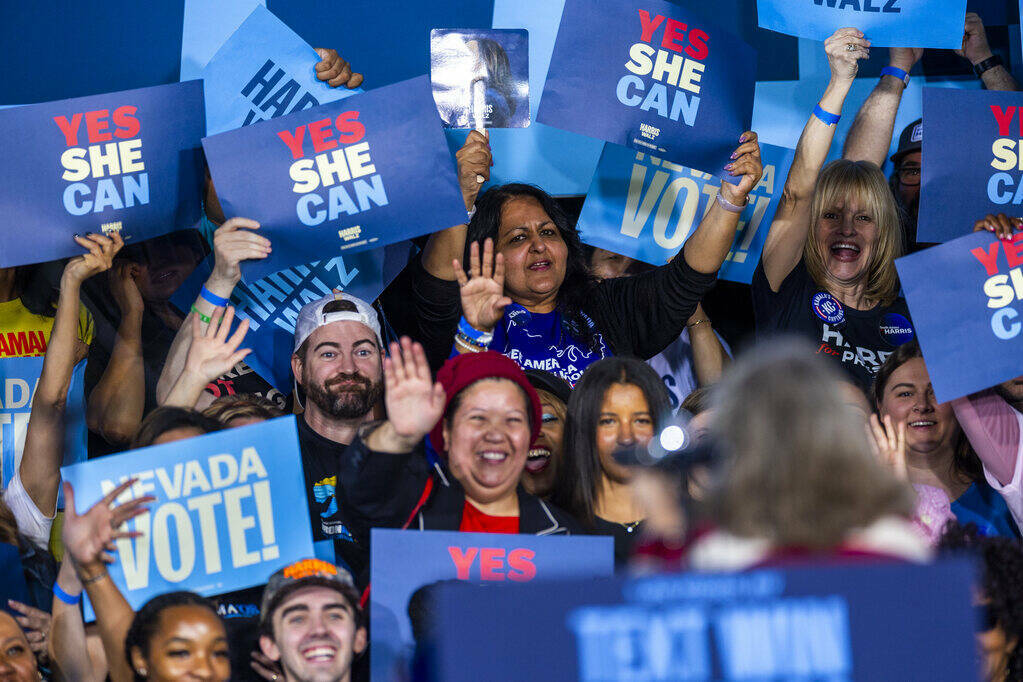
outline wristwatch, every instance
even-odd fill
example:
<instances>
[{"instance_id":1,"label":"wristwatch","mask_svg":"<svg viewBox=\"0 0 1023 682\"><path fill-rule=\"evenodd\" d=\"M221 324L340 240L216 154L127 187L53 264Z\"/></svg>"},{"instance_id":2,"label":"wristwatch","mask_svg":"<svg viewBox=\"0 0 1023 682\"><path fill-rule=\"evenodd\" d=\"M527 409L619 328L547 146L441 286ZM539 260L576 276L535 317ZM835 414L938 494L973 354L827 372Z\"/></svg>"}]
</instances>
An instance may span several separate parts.
<instances>
[{"instance_id":1,"label":"wristwatch","mask_svg":"<svg viewBox=\"0 0 1023 682\"><path fill-rule=\"evenodd\" d=\"M897 67L887 66L882 68L880 73L881 77L888 75L892 76L900 80L904 83L904 86L908 86L910 79L909 73Z\"/></svg>"},{"instance_id":2,"label":"wristwatch","mask_svg":"<svg viewBox=\"0 0 1023 682\"><path fill-rule=\"evenodd\" d=\"M998 66L1003 66L1004 62L999 55L994 55L972 66L976 75L980 77L987 71Z\"/></svg>"}]
</instances>

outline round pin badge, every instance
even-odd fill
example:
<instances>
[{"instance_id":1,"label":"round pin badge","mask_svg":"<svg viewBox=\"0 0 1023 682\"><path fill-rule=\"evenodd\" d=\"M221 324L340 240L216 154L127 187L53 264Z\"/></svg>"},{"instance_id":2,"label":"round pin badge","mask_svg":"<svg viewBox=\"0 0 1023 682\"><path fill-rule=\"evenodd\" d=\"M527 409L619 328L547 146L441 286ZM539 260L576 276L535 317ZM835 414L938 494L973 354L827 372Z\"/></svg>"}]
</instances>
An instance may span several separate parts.
<instances>
[{"instance_id":1,"label":"round pin badge","mask_svg":"<svg viewBox=\"0 0 1023 682\"><path fill-rule=\"evenodd\" d=\"M816 316L823 321L831 325L839 325L844 323L845 319L843 306L831 294L822 291L813 295L811 299L811 307Z\"/></svg>"},{"instance_id":2,"label":"round pin badge","mask_svg":"<svg viewBox=\"0 0 1023 682\"><path fill-rule=\"evenodd\" d=\"M895 313L888 313L883 315L879 324L879 331L884 341L894 347L900 346L913 340L915 333L911 324L905 316Z\"/></svg>"}]
</instances>

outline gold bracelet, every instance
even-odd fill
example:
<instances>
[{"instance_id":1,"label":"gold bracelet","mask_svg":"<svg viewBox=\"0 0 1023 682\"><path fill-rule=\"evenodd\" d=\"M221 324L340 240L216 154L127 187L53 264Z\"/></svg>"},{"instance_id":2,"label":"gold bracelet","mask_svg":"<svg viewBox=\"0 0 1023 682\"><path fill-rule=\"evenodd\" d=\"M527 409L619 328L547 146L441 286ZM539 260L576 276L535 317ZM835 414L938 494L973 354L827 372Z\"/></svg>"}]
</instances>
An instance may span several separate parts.
<instances>
[{"instance_id":1,"label":"gold bracelet","mask_svg":"<svg viewBox=\"0 0 1023 682\"><path fill-rule=\"evenodd\" d=\"M688 323L684 326L688 329L698 326L698 325L706 322L708 323L710 322L709 318L703 318L694 322Z\"/></svg>"},{"instance_id":2,"label":"gold bracelet","mask_svg":"<svg viewBox=\"0 0 1023 682\"><path fill-rule=\"evenodd\" d=\"M88 578L83 578L79 575L79 579L82 585L85 586L96 583L102 580L108 576L108 572L104 569L103 572L95 576Z\"/></svg>"}]
</instances>

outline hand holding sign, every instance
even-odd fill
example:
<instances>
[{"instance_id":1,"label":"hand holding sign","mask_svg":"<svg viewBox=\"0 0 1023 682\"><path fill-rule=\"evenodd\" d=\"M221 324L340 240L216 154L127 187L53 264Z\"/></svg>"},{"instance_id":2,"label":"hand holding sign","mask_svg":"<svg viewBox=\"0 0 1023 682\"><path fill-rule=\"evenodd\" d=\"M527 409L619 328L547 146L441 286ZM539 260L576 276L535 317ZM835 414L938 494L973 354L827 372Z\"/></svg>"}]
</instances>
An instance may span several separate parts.
<instances>
[{"instance_id":1,"label":"hand holding sign","mask_svg":"<svg viewBox=\"0 0 1023 682\"><path fill-rule=\"evenodd\" d=\"M979 15L973 12L966 13L962 45L960 49L955 50L956 54L965 58L975 65L993 56L988 41L983 23Z\"/></svg>"},{"instance_id":2,"label":"hand holding sign","mask_svg":"<svg viewBox=\"0 0 1023 682\"><path fill-rule=\"evenodd\" d=\"M732 153L731 158L735 160L724 167L732 177L741 177L738 186L722 179L720 191L723 198L734 205L741 206L746 204L748 195L760 181L763 175L763 167L757 133L747 130L740 138L740 146Z\"/></svg>"},{"instance_id":3,"label":"hand holding sign","mask_svg":"<svg viewBox=\"0 0 1023 682\"><path fill-rule=\"evenodd\" d=\"M855 28L840 28L825 41L825 50L827 54L833 80L852 80L857 76L859 59L869 59L869 53L870 41L865 38L863 33Z\"/></svg>"},{"instance_id":4,"label":"hand holding sign","mask_svg":"<svg viewBox=\"0 0 1023 682\"><path fill-rule=\"evenodd\" d=\"M87 279L111 268L114 256L123 248L123 241L119 232L111 232L111 237L93 233L84 236L74 235L74 241L88 250L86 254L72 258L66 265L62 277L62 285L79 285Z\"/></svg>"},{"instance_id":5,"label":"hand holding sign","mask_svg":"<svg viewBox=\"0 0 1023 682\"><path fill-rule=\"evenodd\" d=\"M973 230L975 232L987 230L993 233L1001 240L1011 240L1013 237L1013 230L1023 230L1023 218L1010 218L1005 213L1001 213L996 216L989 213L985 218L976 221Z\"/></svg>"},{"instance_id":6,"label":"hand holding sign","mask_svg":"<svg viewBox=\"0 0 1023 682\"><path fill-rule=\"evenodd\" d=\"M335 49L315 48L315 50L322 60L315 65L316 76L318 80L324 81L333 88L343 86L348 89L358 88L363 83L363 75L352 71L348 62L341 58Z\"/></svg>"},{"instance_id":7,"label":"hand holding sign","mask_svg":"<svg viewBox=\"0 0 1023 682\"><path fill-rule=\"evenodd\" d=\"M491 332L503 315L504 308L512 303L511 299L504 295L504 281L505 271L503 255L498 252L495 257L493 241L489 238L484 241L482 264L480 258L478 241L470 245L470 267L468 277L457 258L452 263L459 285L463 314L468 322L474 329L485 332Z\"/></svg>"},{"instance_id":8,"label":"hand holding sign","mask_svg":"<svg viewBox=\"0 0 1023 682\"><path fill-rule=\"evenodd\" d=\"M273 249L269 240L250 231L261 228L257 221L244 218L232 218L219 227L214 234L213 245L215 256L215 265L207 287L216 294L227 297L241 279L240 262L244 260L260 260L266 258Z\"/></svg>"},{"instance_id":9,"label":"hand holding sign","mask_svg":"<svg viewBox=\"0 0 1023 682\"><path fill-rule=\"evenodd\" d=\"M889 65L902 70L908 73L922 57L924 50L923 48L912 48L892 47L889 51L890 56L889 61Z\"/></svg>"},{"instance_id":10,"label":"hand holding sign","mask_svg":"<svg viewBox=\"0 0 1023 682\"><path fill-rule=\"evenodd\" d=\"M475 131L470 132L465 142L455 155L457 163L459 184L466 206L466 210L471 210L482 184L490 179L490 168L493 164L489 139L484 131Z\"/></svg>"},{"instance_id":11,"label":"hand holding sign","mask_svg":"<svg viewBox=\"0 0 1023 682\"><path fill-rule=\"evenodd\" d=\"M114 563L115 559L111 553L115 551L115 540L141 537L141 532L117 530L129 520L148 512L147 504L156 500L148 495L114 506L115 500L139 479L130 479L117 486L90 508L86 513L79 515L76 510L72 485L68 481L63 483L65 514L61 538L66 551L73 561L80 576L85 580L101 575L106 570L104 564Z\"/></svg>"}]
</instances>

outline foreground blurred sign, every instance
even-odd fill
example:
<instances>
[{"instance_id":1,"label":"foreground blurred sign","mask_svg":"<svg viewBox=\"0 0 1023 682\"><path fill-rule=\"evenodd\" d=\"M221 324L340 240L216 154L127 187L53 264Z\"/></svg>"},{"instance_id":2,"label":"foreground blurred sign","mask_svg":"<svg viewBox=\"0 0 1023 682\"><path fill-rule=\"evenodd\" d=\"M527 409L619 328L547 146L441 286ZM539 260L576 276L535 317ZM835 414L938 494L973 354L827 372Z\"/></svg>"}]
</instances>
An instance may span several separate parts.
<instances>
[{"instance_id":1,"label":"foreground blurred sign","mask_svg":"<svg viewBox=\"0 0 1023 682\"><path fill-rule=\"evenodd\" d=\"M944 402L990 387L1023 374L1023 233L1016 233L1012 241L1003 241L986 232L972 234L897 260L896 265L937 400Z\"/></svg>"},{"instance_id":2,"label":"foreground blurred sign","mask_svg":"<svg viewBox=\"0 0 1023 682\"><path fill-rule=\"evenodd\" d=\"M254 281L239 282L229 299L236 310L236 320L249 319L250 327L241 347L253 349L244 362L285 396L293 390L291 359L294 348L294 330L300 310L305 304L324 298L337 289L372 303L408 263L412 247L411 242L400 242L383 248L335 257L305 265L294 266ZM174 293L171 302L185 314L198 296L201 287L211 273L214 258L211 254ZM250 261L242 264L243 273L249 267Z\"/></svg>"},{"instance_id":3,"label":"foreground blurred sign","mask_svg":"<svg viewBox=\"0 0 1023 682\"><path fill-rule=\"evenodd\" d=\"M962 43L967 1L963 0L757 0L759 27L799 37L823 41L841 27L859 28L874 47L911 47L949 49L959 49Z\"/></svg>"},{"instance_id":4,"label":"foreground blurred sign","mask_svg":"<svg viewBox=\"0 0 1023 682\"><path fill-rule=\"evenodd\" d=\"M697 168L716 168L725 164L752 119L756 52L733 35L674 4L657 0L567 0L565 6L536 121L593 137Z\"/></svg>"},{"instance_id":5,"label":"foreground blurred sign","mask_svg":"<svg viewBox=\"0 0 1023 682\"><path fill-rule=\"evenodd\" d=\"M199 219L204 167L199 143L205 132L202 81L178 83L0 110L0 127L8 133L0 149L0 211L4 216L0 234L0 268L78 255L82 252L71 235L119 230L128 244L194 225Z\"/></svg>"},{"instance_id":6,"label":"foreground blurred sign","mask_svg":"<svg viewBox=\"0 0 1023 682\"><path fill-rule=\"evenodd\" d=\"M362 91L331 87L316 77L315 64L321 60L314 50L264 6L255 8L244 22L216 53L202 71L205 90L207 134L211 135L340 99Z\"/></svg>"},{"instance_id":7,"label":"foreground blurred sign","mask_svg":"<svg viewBox=\"0 0 1023 682\"><path fill-rule=\"evenodd\" d=\"M266 260L247 263L242 273L248 282L291 266L322 260L349 251L368 250L467 222L465 207L427 76L422 76L345 99L203 139L203 143L219 199L226 215L252 218L263 224L259 234L272 240L273 252Z\"/></svg>"},{"instance_id":8,"label":"foreground blurred sign","mask_svg":"<svg viewBox=\"0 0 1023 682\"><path fill-rule=\"evenodd\" d=\"M1006 213L1012 216L1023 215L1023 98L1018 93L926 87L923 91L922 168L918 230L918 242L938 242L953 239L969 232L976 221L988 214Z\"/></svg>"},{"instance_id":9,"label":"foreground blurred sign","mask_svg":"<svg viewBox=\"0 0 1023 682\"><path fill-rule=\"evenodd\" d=\"M438 598L436 678L452 682L486 679L491 682L528 680L598 682L629 680L649 682L732 680L977 680L975 617L972 604L973 567L962 560L931 565L887 564L851 566L818 566L727 575L683 574L633 579L598 579L472 591L445 589Z\"/></svg>"},{"instance_id":10,"label":"foreground blurred sign","mask_svg":"<svg viewBox=\"0 0 1023 682\"><path fill-rule=\"evenodd\" d=\"M110 575L134 609L156 594L174 590L190 590L209 596L263 584L274 571L298 558L314 555L306 504L295 505L306 497L294 416L290 416L93 460L61 469L64 478L74 486L77 513L82 514L120 483L134 476L140 480L117 500L123 502L149 494L156 498L147 512L126 524L143 535L139 538L117 540L117 561L110 565Z\"/></svg>"},{"instance_id":11,"label":"foreground blurred sign","mask_svg":"<svg viewBox=\"0 0 1023 682\"><path fill-rule=\"evenodd\" d=\"M371 534L371 595L370 618L372 679L376 682L407 678L409 665L415 645L414 632L421 637L431 629L429 619L436 614L436 591L442 584L457 583L461 592L482 593L484 598L493 591L485 585L516 584L579 576L610 576L613 572L613 541L611 537L510 535L481 533L372 529ZM489 618L477 623L476 627L490 628ZM475 680L491 678L477 670ZM529 626L535 630L540 621Z\"/></svg>"},{"instance_id":12,"label":"foreground blurred sign","mask_svg":"<svg viewBox=\"0 0 1023 682\"><path fill-rule=\"evenodd\" d=\"M720 187L719 177L608 143L604 150L577 224L582 242L655 265L662 265L676 254L698 225L715 200ZM749 203L742 215L735 241L719 274L722 279L750 284L776 210L794 153L790 149L760 144L765 175L749 195Z\"/></svg>"}]
</instances>

